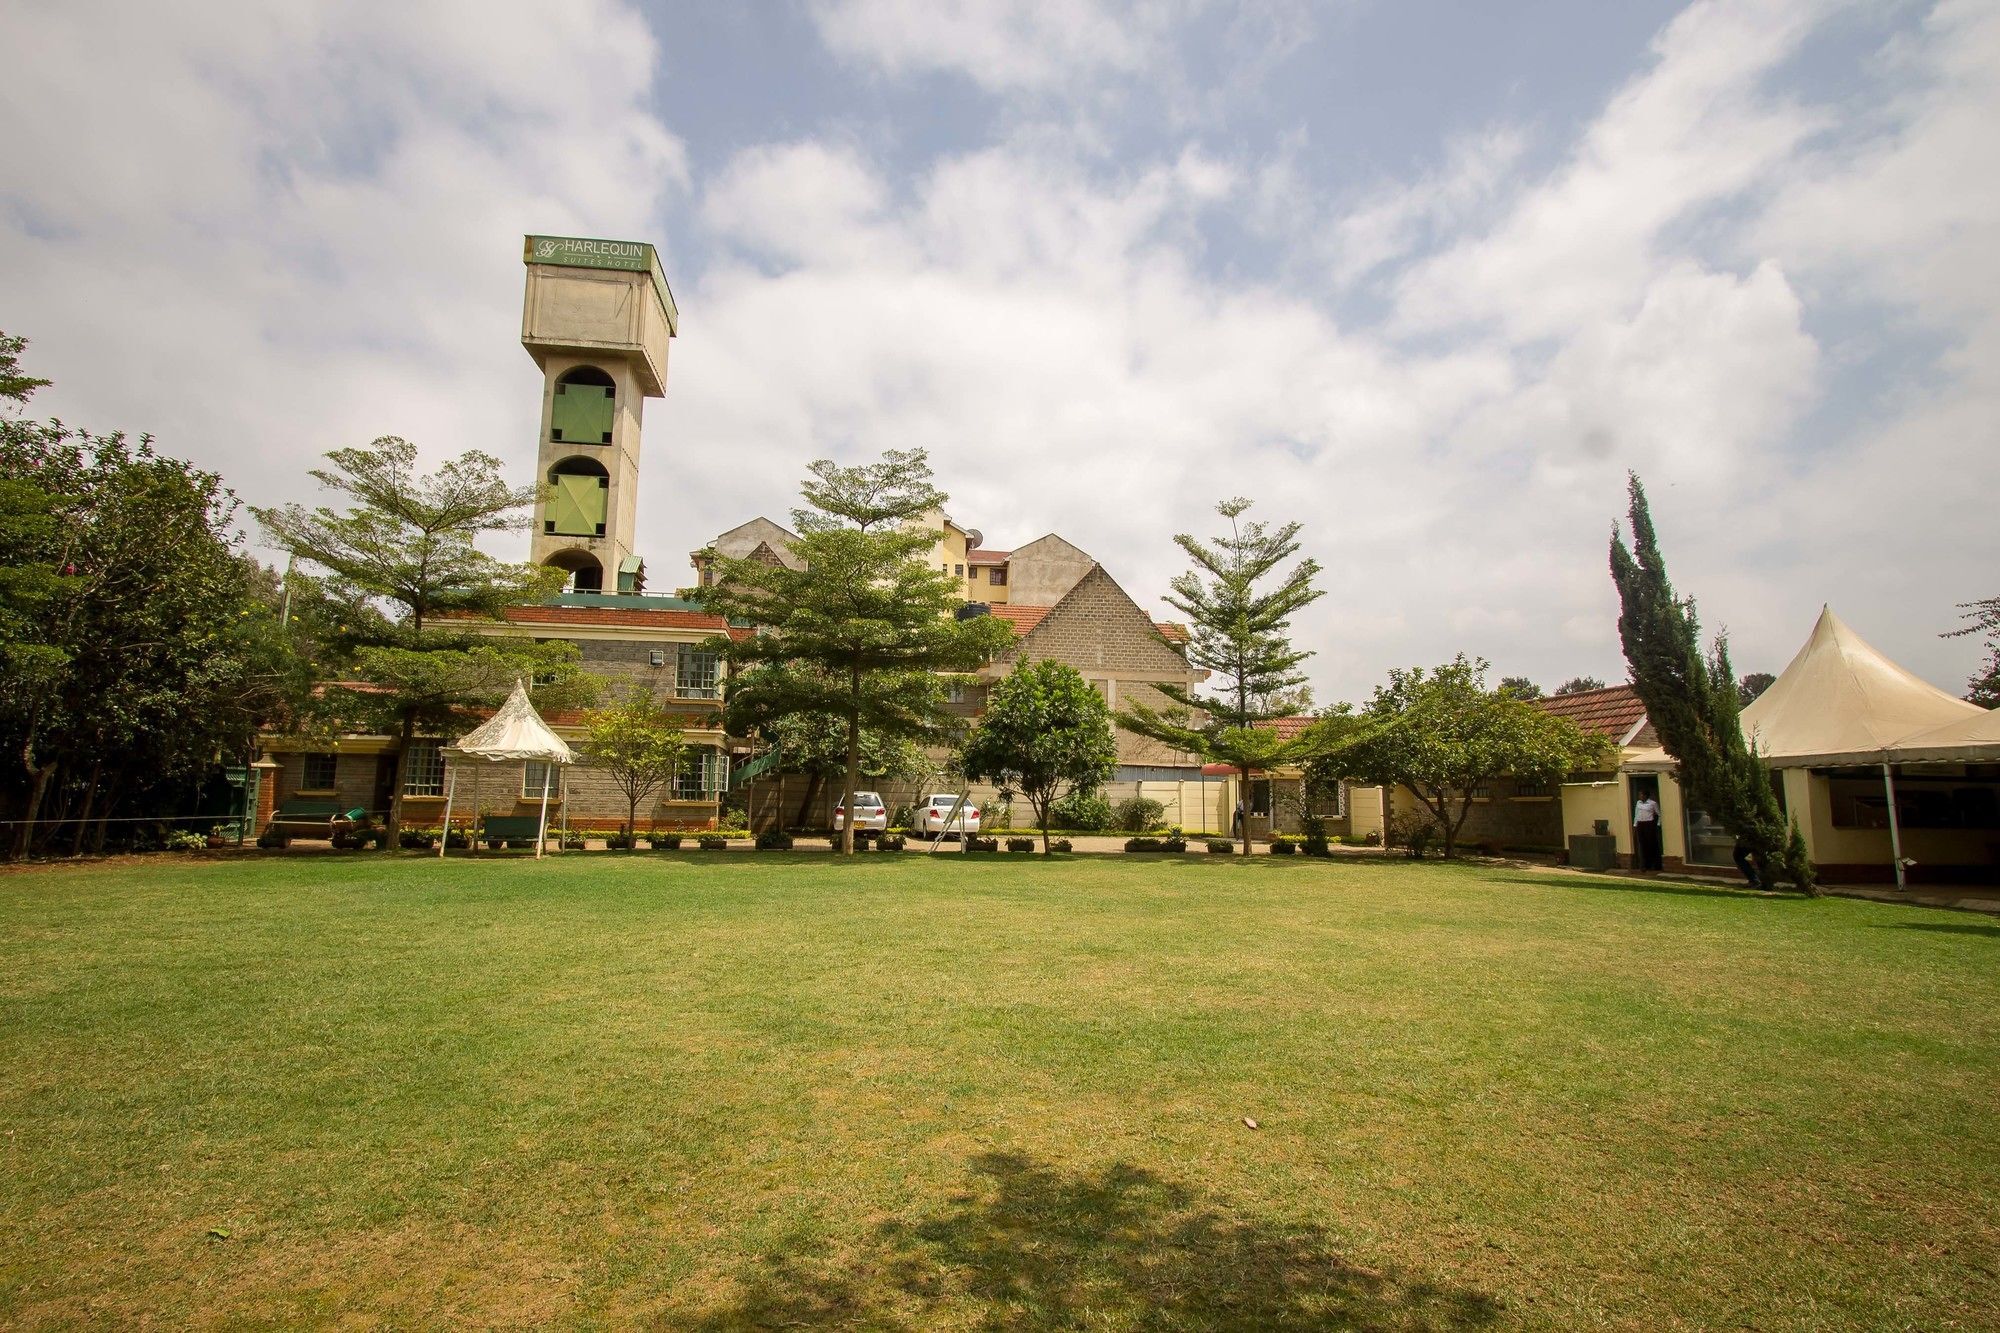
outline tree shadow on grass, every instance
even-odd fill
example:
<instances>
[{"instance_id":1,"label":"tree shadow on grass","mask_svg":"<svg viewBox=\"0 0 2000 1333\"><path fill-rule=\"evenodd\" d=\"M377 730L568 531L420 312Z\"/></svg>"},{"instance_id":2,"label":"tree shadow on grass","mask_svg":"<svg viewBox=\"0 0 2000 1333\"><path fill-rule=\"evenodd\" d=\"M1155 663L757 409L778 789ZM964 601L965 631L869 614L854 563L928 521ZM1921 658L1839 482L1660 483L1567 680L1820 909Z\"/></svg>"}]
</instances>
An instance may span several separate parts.
<instances>
[{"instance_id":1,"label":"tree shadow on grass","mask_svg":"<svg viewBox=\"0 0 2000 1333\"><path fill-rule=\"evenodd\" d=\"M896 1329L926 1328L942 1320L1004 1333L1077 1328L1296 1330L1333 1328L1463 1330L1494 1322L1502 1307L1485 1294L1358 1266L1340 1256L1330 1237L1315 1227L1273 1227L1141 1168L1119 1163L1089 1175L1069 1175L1018 1154L987 1154L973 1160L974 1185L930 1219L884 1224L839 1263L812 1253L771 1256L744 1282L740 1300L698 1325L706 1330L841 1325Z\"/></svg>"},{"instance_id":2,"label":"tree shadow on grass","mask_svg":"<svg viewBox=\"0 0 2000 1333\"><path fill-rule=\"evenodd\" d=\"M1875 927L1881 929L1912 930L1978 936L2000 939L2000 923L1899 922Z\"/></svg>"},{"instance_id":3,"label":"tree shadow on grass","mask_svg":"<svg viewBox=\"0 0 2000 1333\"><path fill-rule=\"evenodd\" d=\"M1791 898L1799 895L1789 893L1767 894L1748 889L1746 885L1728 886L1710 886L1686 882L1552 872L1543 876L1520 875L1492 876L1494 882L1550 887L1579 887L1605 891L1738 899Z\"/></svg>"}]
</instances>

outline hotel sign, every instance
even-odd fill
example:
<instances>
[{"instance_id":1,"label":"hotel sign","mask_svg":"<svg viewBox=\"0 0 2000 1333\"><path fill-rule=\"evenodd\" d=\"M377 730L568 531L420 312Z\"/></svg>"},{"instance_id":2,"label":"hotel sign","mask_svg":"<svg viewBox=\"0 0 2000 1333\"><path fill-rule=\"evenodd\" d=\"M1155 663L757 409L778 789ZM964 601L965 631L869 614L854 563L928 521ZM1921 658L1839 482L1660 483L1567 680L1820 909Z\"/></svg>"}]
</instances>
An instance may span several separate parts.
<instances>
[{"instance_id":1,"label":"hotel sign","mask_svg":"<svg viewBox=\"0 0 2000 1333\"><path fill-rule=\"evenodd\" d=\"M667 313L670 332L677 332L677 306L659 265L654 247L649 243L597 239L531 235L525 238L524 263L618 270L648 273Z\"/></svg>"}]
</instances>

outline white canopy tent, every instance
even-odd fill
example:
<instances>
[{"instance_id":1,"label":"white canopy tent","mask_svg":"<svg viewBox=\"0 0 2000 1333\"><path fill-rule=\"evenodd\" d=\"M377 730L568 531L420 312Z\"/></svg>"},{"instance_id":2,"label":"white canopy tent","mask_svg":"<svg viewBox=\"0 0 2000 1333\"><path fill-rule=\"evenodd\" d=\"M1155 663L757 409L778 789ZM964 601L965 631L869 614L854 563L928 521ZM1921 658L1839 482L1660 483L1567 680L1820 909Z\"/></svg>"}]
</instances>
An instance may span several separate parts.
<instances>
[{"instance_id":1,"label":"white canopy tent","mask_svg":"<svg viewBox=\"0 0 2000 1333\"><path fill-rule=\"evenodd\" d=\"M1897 884L1904 883L1905 869L1896 812L1896 763L1977 763L2000 759L2000 714L1959 699L1903 669L1861 638L1825 606L1806 644L1767 690L1741 712L1742 729L1772 768L1880 767L1883 780ZM1640 771L1671 771L1676 763L1655 746L1629 756L1624 767Z\"/></svg>"},{"instance_id":2,"label":"white canopy tent","mask_svg":"<svg viewBox=\"0 0 2000 1333\"><path fill-rule=\"evenodd\" d=\"M513 691L494 716L444 751L448 763L451 756L471 757L490 762L530 760L544 762L545 768L536 851L538 860L543 855L552 775L556 767L574 763L576 756L569 746L548 727L531 703L525 683L518 677ZM448 768L444 817L444 835L440 840L439 855L442 859L449 842L449 819L457 770Z\"/></svg>"}]
</instances>

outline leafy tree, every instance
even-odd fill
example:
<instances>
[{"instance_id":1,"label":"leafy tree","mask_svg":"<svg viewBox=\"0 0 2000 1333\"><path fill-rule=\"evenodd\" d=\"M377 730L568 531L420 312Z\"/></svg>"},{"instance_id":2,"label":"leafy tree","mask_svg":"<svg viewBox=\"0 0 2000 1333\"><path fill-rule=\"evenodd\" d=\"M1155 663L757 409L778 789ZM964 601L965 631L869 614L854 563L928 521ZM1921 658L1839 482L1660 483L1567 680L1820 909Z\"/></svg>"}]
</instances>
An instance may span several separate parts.
<instances>
[{"instance_id":1,"label":"leafy tree","mask_svg":"<svg viewBox=\"0 0 2000 1333\"><path fill-rule=\"evenodd\" d=\"M969 779L991 781L1017 790L1029 800L1042 831L1045 854L1049 851L1049 811L1054 803L1072 791L1089 791L1109 780L1117 769L1117 755L1109 710L1101 694L1070 665L1057 661L1021 662L990 690L986 710L967 738L960 764Z\"/></svg>"},{"instance_id":2,"label":"leafy tree","mask_svg":"<svg viewBox=\"0 0 2000 1333\"><path fill-rule=\"evenodd\" d=\"M1738 686L1739 699L1742 705L1746 707L1770 687L1776 681L1776 676L1767 672L1752 672L1743 677Z\"/></svg>"},{"instance_id":3,"label":"leafy tree","mask_svg":"<svg viewBox=\"0 0 2000 1333\"><path fill-rule=\"evenodd\" d=\"M1805 892L1814 892L1814 875L1800 830L1780 810L1768 770L1744 736L1740 721L1742 698L1728 654L1726 636L1717 635L1707 656L1702 653L1694 599L1680 597L1670 583L1641 481L1634 473L1629 480L1631 547L1614 528L1610 554L1612 575L1620 596L1619 633L1635 687L1666 752L1678 761L1680 785L1691 803L1711 814L1745 841L1772 878L1793 881Z\"/></svg>"},{"instance_id":4,"label":"leafy tree","mask_svg":"<svg viewBox=\"0 0 2000 1333\"><path fill-rule=\"evenodd\" d=\"M415 473L415 446L398 437L382 437L366 448L335 449L311 476L349 502L345 512L291 505L281 509L252 509L272 542L323 573L304 581L323 618L334 623L349 664L343 679L323 688L322 709L343 724L394 734L396 771L387 842L394 847L402 819L409 753L419 732L447 737L465 729L473 709L500 704L518 677L536 680L536 700L544 709L588 700L592 686L577 670L574 646L478 634L475 622L497 620L504 606L544 598L560 587L561 571L495 560L474 545L478 536L523 528L537 489L509 487L494 457L471 451L428 476Z\"/></svg>"},{"instance_id":5,"label":"leafy tree","mask_svg":"<svg viewBox=\"0 0 2000 1333\"><path fill-rule=\"evenodd\" d=\"M122 804L144 803L154 813L183 799L218 751L240 753L260 720L281 704L298 677L271 609L257 598L256 566L240 557L233 521L237 502L216 476L155 452L149 439L93 435L11 414L0 417L0 743L19 763L0 782L9 813L18 816L8 854L22 856L37 846L38 821L52 818L74 827L70 850L82 851L88 828L101 848L108 818ZM23 339L0 337L0 397L21 405L41 382L18 371Z\"/></svg>"},{"instance_id":6,"label":"leafy tree","mask_svg":"<svg viewBox=\"0 0 2000 1333\"><path fill-rule=\"evenodd\" d=\"M1122 726L1208 760L1235 766L1247 793L1251 772L1304 755L1300 738L1285 741L1263 723L1304 710L1311 703L1299 665L1312 654L1290 645L1290 618L1324 594L1312 584L1322 567L1309 557L1282 574L1278 568L1298 552L1300 524L1292 522L1272 530L1259 522L1239 522L1252 503L1237 497L1218 504L1216 511L1230 522L1230 532L1209 544L1183 533L1174 538L1195 566L1173 579L1167 601L1191 621L1187 661L1209 673L1212 684L1204 694L1168 682L1154 686L1172 702L1166 710L1137 704L1117 714ZM1249 852L1248 820L1242 830L1243 850Z\"/></svg>"},{"instance_id":7,"label":"leafy tree","mask_svg":"<svg viewBox=\"0 0 2000 1333\"><path fill-rule=\"evenodd\" d=\"M1968 682L1967 701L1989 708L2000 708L2000 596L1959 604L1962 618L1969 623L1955 630L1947 631L1942 637L1965 637L1982 633L1989 654L1986 663Z\"/></svg>"},{"instance_id":8,"label":"leafy tree","mask_svg":"<svg viewBox=\"0 0 2000 1333\"><path fill-rule=\"evenodd\" d=\"M725 727L733 734L756 734L775 756L765 771L771 774L796 774L808 777L808 786L791 824L803 826L826 782L846 773L846 728L844 719L832 714L791 714L759 723L742 721L744 699L757 697L754 689L746 695L737 695L738 721L733 722L725 709ZM906 736L882 736L871 729L864 729L860 737L858 774L872 782L915 780L927 770L928 764L920 747Z\"/></svg>"},{"instance_id":9,"label":"leafy tree","mask_svg":"<svg viewBox=\"0 0 2000 1333\"><path fill-rule=\"evenodd\" d=\"M1506 696L1526 701L1532 701L1544 697L1541 687L1528 678L1519 676L1503 677L1496 691Z\"/></svg>"},{"instance_id":10,"label":"leafy tree","mask_svg":"<svg viewBox=\"0 0 2000 1333\"><path fill-rule=\"evenodd\" d=\"M1502 690L1489 691L1483 682L1487 663L1459 656L1435 669L1392 669L1388 682L1357 712L1336 711L1318 725L1326 730L1325 752L1307 763L1308 779L1324 785L1343 777L1386 788L1400 786L1419 801L1442 836L1444 856L1451 858L1477 788L1500 776L1553 782L1603 761L1607 741Z\"/></svg>"},{"instance_id":11,"label":"leafy tree","mask_svg":"<svg viewBox=\"0 0 2000 1333\"><path fill-rule=\"evenodd\" d=\"M1557 696L1608 689L1606 682L1593 676L1580 675L1565 681L1553 692Z\"/></svg>"},{"instance_id":12,"label":"leafy tree","mask_svg":"<svg viewBox=\"0 0 2000 1333\"><path fill-rule=\"evenodd\" d=\"M629 839L636 835L636 810L641 802L675 778L690 749L684 734L684 719L660 706L649 694L636 694L626 700L585 713L585 753L591 765L605 773L628 799L628 817L624 831Z\"/></svg>"},{"instance_id":13,"label":"leafy tree","mask_svg":"<svg viewBox=\"0 0 2000 1333\"><path fill-rule=\"evenodd\" d=\"M932 568L926 557L936 538L924 521L946 498L932 483L926 454L921 451L889 451L879 463L843 468L825 459L813 464L802 492L809 507L793 511L799 569L710 552L715 583L692 591L710 612L759 626L758 634L715 644L734 666L754 669L732 674L725 696L733 728L802 715L836 716L845 726L842 802L850 810L861 767L861 736L869 731L884 739L935 740L948 736L953 723L940 673L972 671L1012 641L1008 627L990 617L957 618L963 584ZM853 852L852 820L842 832L842 852Z\"/></svg>"}]
</instances>

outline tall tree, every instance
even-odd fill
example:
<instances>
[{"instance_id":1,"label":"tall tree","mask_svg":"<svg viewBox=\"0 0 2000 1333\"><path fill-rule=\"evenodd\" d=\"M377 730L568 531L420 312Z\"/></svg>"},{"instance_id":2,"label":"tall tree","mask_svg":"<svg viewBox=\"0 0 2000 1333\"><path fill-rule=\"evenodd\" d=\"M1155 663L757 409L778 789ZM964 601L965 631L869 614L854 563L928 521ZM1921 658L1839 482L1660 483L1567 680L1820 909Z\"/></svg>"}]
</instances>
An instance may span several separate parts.
<instances>
[{"instance_id":1,"label":"tall tree","mask_svg":"<svg viewBox=\"0 0 2000 1333\"><path fill-rule=\"evenodd\" d=\"M348 678L325 687L322 706L348 724L394 734L396 769L387 840L394 847L402 819L410 751L420 732L446 737L467 729L473 710L501 703L518 677L533 679L537 703L545 708L583 701L593 691L577 670L575 647L517 636L483 636L470 622L498 620L504 606L546 597L560 587L561 571L499 561L476 548L478 536L523 528L538 488L509 486L495 457L474 450L426 476L415 472L416 447L399 437L381 437L368 447L333 450L311 476L349 502L343 513L324 506L252 509L273 543L321 574L306 581L307 590L347 612L336 618L352 662Z\"/></svg>"},{"instance_id":2,"label":"tall tree","mask_svg":"<svg viewBox=\"0 0 2000 1333\"><path fill-rule=\"evenodd\" d=\"M1775 682L1776 678L1771 672L1753 672L1744 676L1739 683L1738 688L1740 703L1746 707L1753 702Z\"/></svg>"},{"instance_id":3,"label":"tall tree","mask_svg":"<svg viewBox=\"0 0 2000 1333\"><path fill-rule=\"evenodd\" d=\"M1503 775L1550 783L1602 762L1608 746L1605 740L1502 689L1488 691L1484 684L1485 662L1460 656L1434 669L1393 669L1388 680L1356 714L1338 710L1318 725L1328 730L1322 754L1307 763L1308 778L1325 785L1345 777L1388 789L1399 785L1424 806L1442 836L1445 856L1450 859L1479 788Z\"/></svg>"},{"instance_id":4,"label":"tall tree","mask_svg":"<svg viewBox=\"0 0 2000 1333\"><path fill-rule=\"evenodd\" d=\"M940 672L971 672L1012 641L1010 628L988 616L958 618L963 583L932 567L927 558L937 538L927 519L946 499L935 486L922 450L888 452L880 462L845 468L825 459L813 464L802 490L808 507L793 511L799 568L707 553L717 578L693 593L711 613L759 626L758 634L715 643L735 667L725 692L732 727L757 726L798 715L834 715L845 725L842 801L850 810L860 771L862 734L927 741L947 737L953 724ZM842 852L852 854L852 820L842 830Z\"/></svg>"},{"instance_id":5,"label":"tall tree","mask_svg":"<svg viewBox=\"0 0 2000 1333\"><path fill-rule=\"evenodd\" d=\"M724 725L732 734L757 736L772 757L764 771L772 776L794 774L808 778L806 789L790 822L803 827L827 781L838 781L846 769L846 726L843 718L829 714L792 714L757 722L744 706L761 692L754 689L736 696L738 711L734 721L725 709ZM916 780L930 767L920 747L908 736L884 737L865 727L860 735L858 776L870 782ZM785 827L784 811L778 811L778 827ZM759 666L751 671L773 669Z\"/></svg>"},{"instance_id":6,"label":"tall tree","mask_svg":"<svg viewBox=\"0 0 2000 1333\"><path fill-rule=\"evenodd\" d=\"M1093 789L1108 781L1116 771L1117 757L1110 712L1101 694L1071 665L1053 660L1020 663L990 691L986 709L965 742L960 764L968 779L990 781L1019 790L1031 803L1042 831L1045 855L1049 850L1049 807L1072 791Z\"/></svg>"},{"instance_id":7,"label":"tall tree","mask_svg":"<svg viewBox=\"0 0 2000 1333\"><path fill-rule=\"evenodd\" d=\"M1155 686L1172 704L1165 710L1139 704L1119 712L1118 722L1128 729L1236 769L1247 795L1252 771L1302 756L1301 740L1284 740L1262 723L1304 710L1311 702L1299 665L1312 653L1292 647L1289 632L1292 617L1324 594L1313 584L1322 567L1310 557L1281 572L1280 567L1298 552L1300 524L1292 521L1274 529L1242 518L1253 502L1239 497L1220 502L1216 512L1229 521L1230 532L1206 544L1186 533L1174 536L1194 567L1173 579L1167 601L1191 621L1187 661L1209 673L1211 684L1203 693L1170 683ZM1241 834L1244 853L1250 850L1249 820L1244 820Z\"/></svg>"},{"instance_id":8,"label":"tall tree","mask_svg":"<svg viewBox=\"0 0 2000 1333\"><path fill-rule=\"evenodd\" d=\"M585 714L585 757L592 766L606 773L629 802L625 833L628 839L636 836L636 810L643 800L673 781L689 753L682 718L664 708L648 694L638 694Z\"/></svg>"},{"instance_id":9,"label":"tall tree","mask_svg":"<svg viewBox=\"0 0 2000 1333\"><path fill-rule=\"evenodd\" d=\"M1670 582L1641 480L1633 473L1629 480L1630 547L1615 526L1610 549L1611 572L1620 597L1619 633L1635 688L1666 752L1677 760L1679 782L1690 803L1708 812L1746 842L1772 879L1790 881L1809 893L1815 891L1815 877L1801 833L1780 809L1769 771L1745 737L1740 722L1742 698L1729 657L1726 636L1718 635L1704 655L1694 600L1677 594Z\"/></svg>"},{"instance_id":10,"label":"tall tree","mask_svg":"<svg viewBox=\"0 0 2000 1333\"><path fill-rule=\"evenodd\" d=\"M1983 633L1988 655L1986 663L1968 682L1967 701L1989 708L2000 708L2000 596L1959 604L1965 626L1944 633L1941 637L1966 637Z\"/></svg>"},{"instance_id":11,"label":"tall tree","mask_svg":"<svg viewBox=\"0 0 2000 1333\"><path fill-rule=\"evenodd\" d=\"M1497 692L1505 696L1526 701L1531 701L1545 697L1541 687L1528 678L1519 676L1503 677L1497 688Z\"/></svg>"},{"instance_id":12,"label":"tall tree","mask_svg":"<svg viewBox=\"0 0 2000 1333\"><path fill-rule=\"evenodd\" d=\"M1558 696L1608 689L1606 682L1593 676L1580 675L1564 681L1553 693Z\"/></svg>"},{"instance_id":13,"label":"tall tree","mask_svg":"<svg viewBox=\"0 0 2000 1333\"><path fill-rule=\"evenodd\" d=\"M219 750L238 754L259 720L284 701L277 683L291 679L285 642L269 606L258 599L255 566L241 558L234 523L237 501L216 476L157 453L147 437L97 436L10 413L0 416L0 741L19 762L0 777L0 800L16 818L10 856L38 848L37 822L52 816L71 828L70 851L82 850L87 827L101 846L107 817L122 803L144 802L153 815L182 800ZM19 371L20 339L0 337L0 396L21 405L40 381Z\"/></svg>"}]
</instances>

